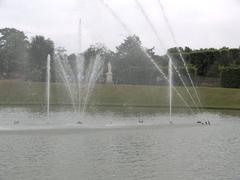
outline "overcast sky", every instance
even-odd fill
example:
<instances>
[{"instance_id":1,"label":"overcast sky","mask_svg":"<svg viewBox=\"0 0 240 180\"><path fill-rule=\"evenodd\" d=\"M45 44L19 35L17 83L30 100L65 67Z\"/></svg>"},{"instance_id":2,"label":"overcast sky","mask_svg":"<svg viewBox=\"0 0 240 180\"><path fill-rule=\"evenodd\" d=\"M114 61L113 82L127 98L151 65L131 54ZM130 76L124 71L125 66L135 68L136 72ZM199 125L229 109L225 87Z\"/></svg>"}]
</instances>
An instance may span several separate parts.
<instances>
[{"instance_id":1,"label":"overcast sky","mask_svg":"<svg viewBox=\"0 0 240 180\"><path fill-rule=\"evenodd\" d=\"M13 27L23 31L30 37L36 35L42 35L53 40L57 46L62 46L66 48L69 53L78 51L78 39L79 19L82 18L82 39L83 49L85 49L91 44L99 42L103 43L113 51L117 45L119 45L128 34L118 21L113 17L106 7L102 4L100 0L0 0L0 28L9 27ZM198 48L213 47L218 48L223 46L236 47L240 47L240 0L162 0L167 16L170 22L178 43L181 46L189 46L194 49ZM163 17L162 12L157 0L139 0L156 28L159 35L163 43L163 46L159 44L155 35L136 4L134 0L104 0L124 22L129 29L140 37L145 47L155 47L158 54L164 52L164 49L175 46Z\"/></svg>"}]
</instances>

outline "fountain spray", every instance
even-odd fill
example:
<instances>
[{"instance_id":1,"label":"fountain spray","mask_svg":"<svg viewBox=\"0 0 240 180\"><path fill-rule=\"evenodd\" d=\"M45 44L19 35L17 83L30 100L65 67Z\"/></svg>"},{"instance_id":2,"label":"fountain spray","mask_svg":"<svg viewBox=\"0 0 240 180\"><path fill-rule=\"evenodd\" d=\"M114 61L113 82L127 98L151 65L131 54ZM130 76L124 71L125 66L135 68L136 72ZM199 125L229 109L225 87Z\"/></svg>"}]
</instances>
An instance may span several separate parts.
<instances>
[{"instance_id":1,"label":"fountain spray","mask_svg":"<svg viewBox=\"0 0 240 180\"><path fill-rule=\"evenodd\" d=\"M169 20L165 11L165 9L161 1L162 0L158 0L158 3L161 9L162 14L165 21L167 25L167 27L174 42L176 46L178 52L180 56L180 58L183 63L185 69L192 85L194 91L200 106L201 109L203 106L196 88L190 75L189 71L187 67L187 65L181 51L177 42L177 40L173 31L173 29L171 25Z\"/></svg>"},{"instance_id":2,"label":"fountain spray","mask_svg":"<svg viewBox=\"0 0 240 180\"><path fill-rule=\"evenodd\" d=\"M51 59L50 55L48 53L47 60L47 117L49 121L49 117L50 103L50 85L51 73L51 69L50 65Z\"/></svg>"},{"instance_id":3,"label":"fountain spray","mask_svg":"<svg viewBox=\"0 0 240 180\"><path fill-rule=\"evenodd\" d=\"M172 123L172 85L173 81L172 72L172 60L173 59L169 58L168 70L169 86L169 119L170 117L169 122Z\"/></svg>"},{"instance_id":4,"label":"fountain spray","mask_svg":"<svg viewBox=\"0 0 240 180\"><path fill-rule=\"evenodd\" d=\"M104 0L99 0L106 8L117 21L118 22L119 22L125 31L130 35L132 35L133 34L126 24L124 22L114 11ZM144 53L146 55L156 68L163 76L165 80L169 83L170 83L169 80L166 75L163 71L159 66L146 51L146 49L142 48L141 49ZM183 97L178 91L175 87L172 87L172 88L176 93L178 96L182 101L191 111L193 114L193 111L191 107L185 100ZM146 15L142 7L141 10L145 15L146 19L148 19L148 22L150 22L152 28L153 27L155 29L150 20ZM161 43L161 41L158 36L157 31L154 31L154 32L157 36L160 41L158 42ZM137 4L141 7L140 3L136 0L135 0ZM170 56L167 57L171 58Z\"/></svg>"},{"instance_id":5,"label":"fountain spray","mask_svg":"<svg viewBox=\"0 0 240 180\"><path fill-rule=\"evenodd\" d=\"M154 25L149 17L145 11L143 7L139 1L140 0L135 0L136 5L137 5L141 12L144 17L151 28L159 43L161 47L162 47L166 50L166 54L168 58L168 59L172 59L169 53L168 54L168 50L164 47L164 44L161 39L158 33L156 27L155 29ZM181 74L180 73L177 68L172 61L172 66L177 73L177 75L178 75L180 79L183 84L183 85L190 97L196 107L197 107L197 104L194 99L184 81Z\"/></svg>"}]
</instances>

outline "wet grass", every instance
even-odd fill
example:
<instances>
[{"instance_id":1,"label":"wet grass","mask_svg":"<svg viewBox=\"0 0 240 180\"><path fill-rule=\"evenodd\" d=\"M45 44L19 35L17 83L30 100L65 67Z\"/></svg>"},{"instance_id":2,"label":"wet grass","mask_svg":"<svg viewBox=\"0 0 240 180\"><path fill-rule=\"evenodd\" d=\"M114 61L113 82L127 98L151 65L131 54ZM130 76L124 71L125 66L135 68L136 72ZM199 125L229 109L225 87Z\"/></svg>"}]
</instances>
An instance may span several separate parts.
<instances>
[{"instance_id":1,"label":"wet grass","mask_svg":"<svg viewBox=\"0 0 240 180\"><path fill-rule=\"evenodd\" d=\"M101 106L126 106L149 107L168 107L168 87L164 86L146 86L124 85L97 85L93 92L92 96L90 99L89 103ZM13 81L0 81L0 104L5 105L29 105L33 104L44 105L46 104L46 88L45 83L20 81L15 80ZM205 87L198 87L197 89L203 106L204 108L215 109L240 109L240 89L213 88ZM71 101L67 92L63 85L60 83L51 83L51 104L71 104ZM195 107L191 99L188 95L186 91L183 87L176 87L176 88L190 106ZM176 107L185 107L184 103L181 100L176 93L173 93L173 105ZM195 100L197 102L196 96L194 96L194 92L192 88L189 89Z\"/></svg>"}]
</instances>

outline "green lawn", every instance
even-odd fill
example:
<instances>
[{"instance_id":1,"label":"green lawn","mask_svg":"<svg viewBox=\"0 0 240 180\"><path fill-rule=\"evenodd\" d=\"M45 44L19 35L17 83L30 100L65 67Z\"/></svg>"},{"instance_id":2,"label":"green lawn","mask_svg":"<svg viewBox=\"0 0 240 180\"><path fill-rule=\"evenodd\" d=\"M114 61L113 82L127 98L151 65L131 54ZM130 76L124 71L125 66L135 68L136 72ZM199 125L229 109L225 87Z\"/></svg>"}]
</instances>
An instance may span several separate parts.
<instances>
[{"instance_id":1,"label":"green lawn","mask_svg":"<svg viewBox=\"0 0 240 180\"><path fill-rule=\"evenodd\" d=\"M164 86L145 86L123 85L97 85L93 92L92 96L90 99L89 103L97 105L123 106L127 106L168 107L168 87ZM4 105L13 104L38 104L43 105L46 101L46 88L45 83L36 83L20 81L0 81L0 104ZM204 108L234 109L240 109L240 89L213 88L203 87L198 87L197 90L199 94L203 107ZM71 102L67 92L61 83L52 83L51 88L51 104L70 104ZM177 91L181 94L190 106L194 107L192 101L183 87L176 87ZM174 92L173 99L173 105L176 107L184 107L185 105L178 96ZM188 88L193 96L194 92L192 88ZM194 95L195 101L196 99Z\"/></svg>"}]
</instances>

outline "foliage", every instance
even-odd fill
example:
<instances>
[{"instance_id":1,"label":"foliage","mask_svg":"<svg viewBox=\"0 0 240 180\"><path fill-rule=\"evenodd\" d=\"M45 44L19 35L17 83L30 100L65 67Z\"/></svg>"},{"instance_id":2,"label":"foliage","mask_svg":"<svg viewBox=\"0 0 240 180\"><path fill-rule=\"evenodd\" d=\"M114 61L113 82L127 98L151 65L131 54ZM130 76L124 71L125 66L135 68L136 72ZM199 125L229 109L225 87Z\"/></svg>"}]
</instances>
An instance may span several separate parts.
<instances>
[{"instance_id":1,"label":"foliage","mask_svg":"<svg viewBox=\"0 0 240 180\"><path fill-rule=\"evenodd\" d=\"M190 86L192 85L186 70L185 67L178 67L178 69L177 67L178 71L181 75L181 77L185 83L185 84ZM173 84L176 85L183 85L183 84L177 72L175 71L173 71ZM192 80L194 81L195 80L197 71L195 67L191 66L188 66L188 71L190 75Z\"/></svg>"},{"instance_id":2,"label":"foliage","mask_svg":"<svg viewBox=\"0 0 240 180\"><path fill-rule=\"evenodd\" d=\"M84 63L86 70L91 64L92 60L96 59L96 56L102 56L97 60L103 60L105 64L104 63L103 77L107 71L107 63L111 61L113 74L113 79L115 83L134 84L157 84L163 79L159 73L149 60L149 56L163 69L167 69L168 65L168 57L166 54L160 55L156 54L154 47L149 49L142 46L142 42L138 36L134 35L126 38L120 45L116 47L116 52L111 51L107 47L100 43L92 45L82 54L85 60ZM13 78L24 78L35 81L45 81L46 77L46 63L47 55L49 54L54 57L54 42L42 36L36 36L29 42L23 31L12 28L4 28L0 30L0 78L8 79ZM219 49L212 48L198 49L192 49L189 47L175 47L168 49L168 55L170 55L176 67L178 67L185 80L186 75L179 51L180 51L186 62L193 77L197 76L215 78L220 79L221 76L224 81L225 75L227 70L240 65L240 48L233 48L223 47ZM68 60L71 67L77 76L77 67L78 55L72 54L68 56L66 51L63 47L55 49L55 54L62 54ZM176 76L176 84L179 84L179 80ZM224 69L222 75L221 74L221 69ZM187 79L186 77L186 85L188 84ZM55 78L53 73L52 75L53 79Z\"/></svg>"},{"instance_id":3,"label":"foliage","mask_svg":"<svg viewBox=\"0 0 240 180\"><path fill-rule=\"evenodd\" d=\"M209 49L192 50L189 48L185 47L185 49L181 48L180 49L183 55L183 56L187 63L192 65L196 67L197 69L197 74L198 76L211 77L220 77L220 73L219 68L223 66L226 67L234 65L239 65L240 63L240 49L231 49L224 47L220 49L209 48ZM180 55L179 54L176 49L177 48L172 48L168 51L173 58L177 63L179 65L181 65Z\"/></svg>"},{"instance_id":4,"label":"foliage","mask_svg":"<svg viewBox=\"0 0 240 180\"><path fill-rule=\"evenodd\" d=\"M140 38L135 35L126 38L122 44L117 47L117 51L113 63L113 71L114 75L113 78L115 83L128 84L147 84L151 83L152 76L153 72L153 66L150 62L148 58L148 57L144 51L145 51L141 44ZM153 56L154 54L149 52L152 50L146 50L146 52Z\"/></svg>"},{"instance_id":5,"label":"foliage","mask_svg":"<svg viewBox=\"0 0 240 180\"><path fill-rule=\"evenodd\" d=\"M0 77L2 76L5 78L16 78L24 74L24 71L26 67L27 63L26 61L28 57L27 50L29 44L25 35L22 31L17 30L13 28L3 28L5 29L0 29L0 35L1 33L0 40Z\"/></svg>"},{"instance_id":6,"label":"foliage","mask_svg":"<svg viewBox=\"0 0 240 180\"><path fill-rule=\"evenodd\" d=\"M95 59L97 55L101 56L101 60L103 60L105 64L105 68L106 66L106 64L113 59L114 53L110 50L103 44L99 43L92 45L83 53L85 62L85 69L87 69L92 59ZM106 69L103 71L106 72Z\"/></svg>"},{"instance_id":7,"label":"foliage","mask_svg":"<svg viewBox=\"0 0 240 180\"><path fill-rule=\"evenodd\" d=\"M50 39L46 39L42 36L36 36L32 38L32 39L29 51L30 60L29 63L29 78L34 81L45 81L46 79L46 71L47 57L49 53L53 58L54 50L54 43Z\"/></svg>"},{"instance_id":8,"label":"foliage","mask_svg":"<svg viewBox=\"0 0 240 180\"><path fill-rule=\"evenodd\" d=\"M231 88L239 88L240 86L240 67L226 67L228 68L224 68L222 69L221 78L221 83L222 87Z\"/></svg>"}]
</instances>

